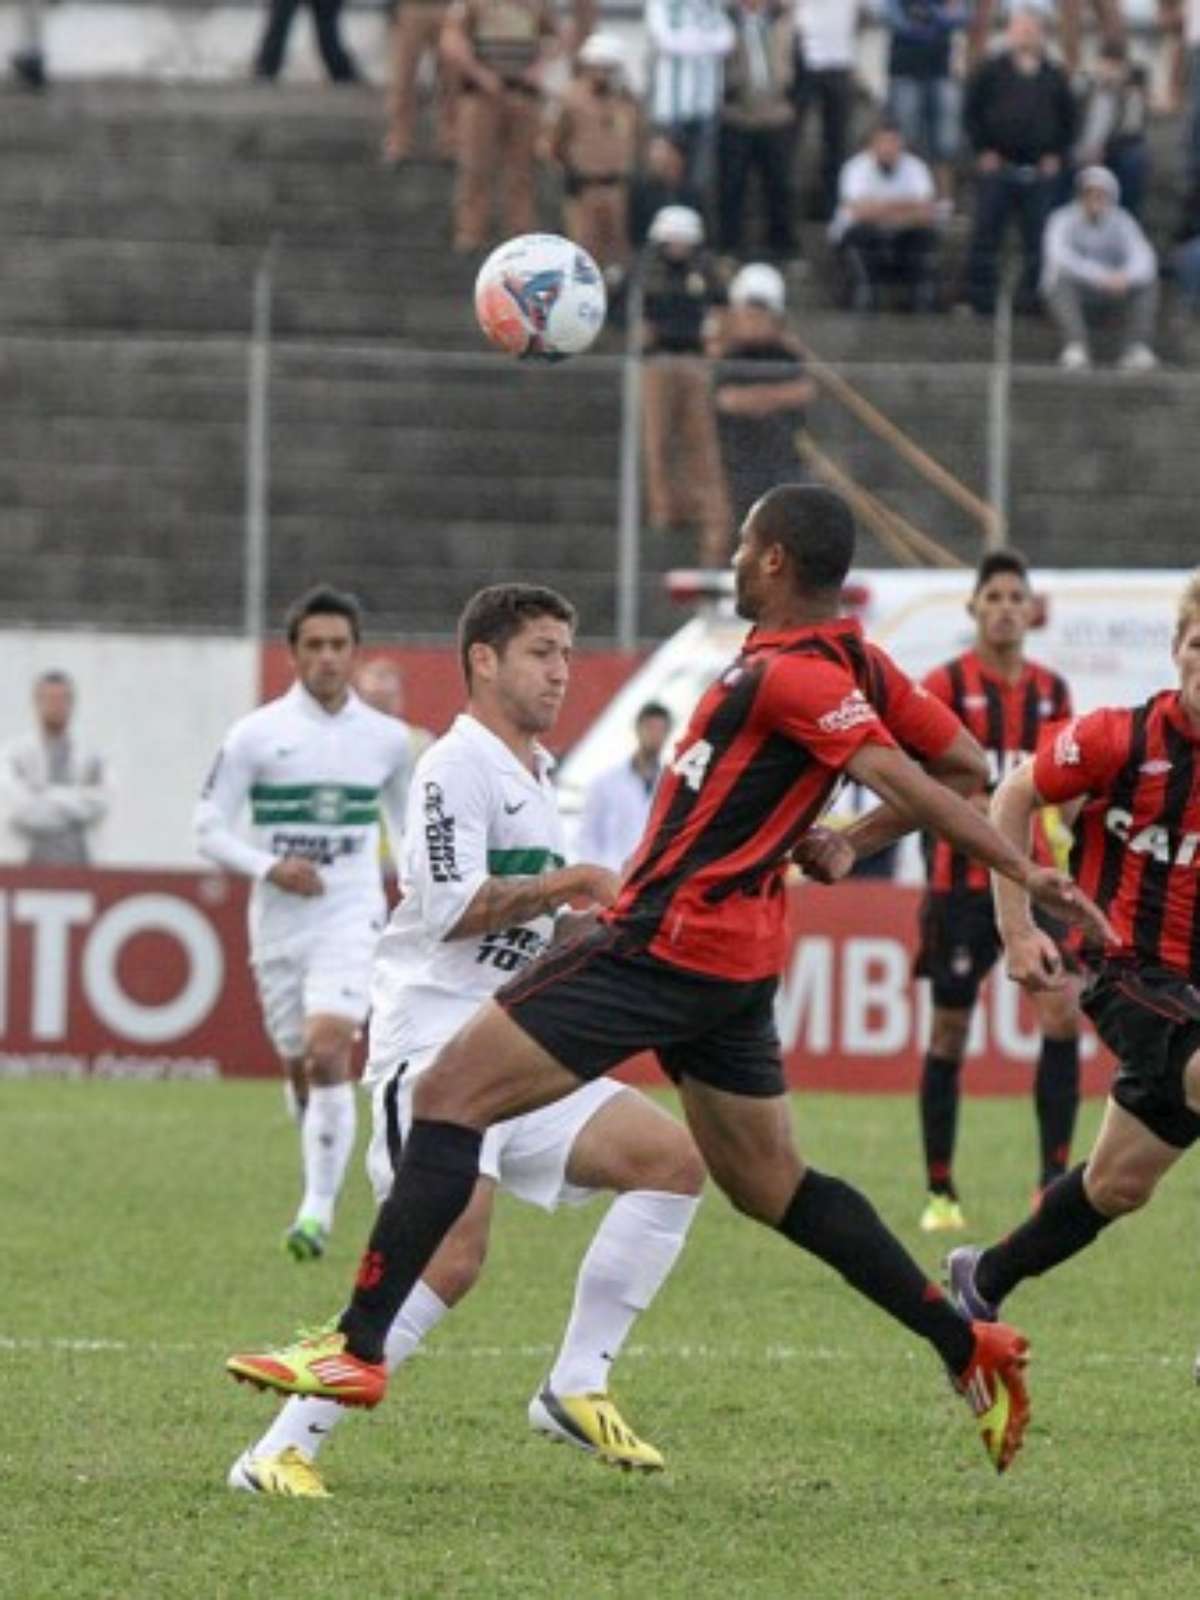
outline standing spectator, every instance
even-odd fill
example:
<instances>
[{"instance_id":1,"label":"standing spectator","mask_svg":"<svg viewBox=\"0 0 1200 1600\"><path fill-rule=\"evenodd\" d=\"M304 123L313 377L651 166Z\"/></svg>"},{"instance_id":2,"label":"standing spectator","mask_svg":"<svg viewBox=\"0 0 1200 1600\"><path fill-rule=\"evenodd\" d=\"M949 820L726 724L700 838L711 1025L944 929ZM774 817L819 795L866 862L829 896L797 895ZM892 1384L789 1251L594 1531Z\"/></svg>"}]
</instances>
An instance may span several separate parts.
<instances>
[{"instance_id":1,"label":"standing spectator","mask_svg":"<svg viewBox=\"0 0 1200 1600\"><path fill-rule=\"evenodd\" d=\"M1045 231L1043 293L1065 341L1059 364L1070 371L1090 367L1086 323L1089 316L1119 317L1125 326L1125 346L1118 363L1123 370L1143 372L1159 365L1150 344L1157 304L1157 263L1155 253L1136 219L1119 205L1118 181L1107 168L1096 166L1084 169L1077 178L1077 200L1053 212Z\"/></svg>"},{"instance_id":2,"label":"standing spectator","mask_svg":"<svg viewBox=\"0 0 1200 1600\"><path fill-rule=\"evenodd\" d=\"M644 833L661 770L663 753L672 729L672 716L664 705L650 700L639 709L634 723L635 747L632 757L598 775L590 784L584 802L577 853L579 858L621 873Z\"/></svg>"},{"instance_id":3,"label":"standing spectator","mask_svg":"<svg viewBox=\"0 0 1200 1600\"><path fill-rule=\"evenodd\" d=\"M734 0L729 13L737 38L726 68L724 99L719 140L719 245L725 254L741 255L748 182L753 170L759 174L767 220L767 248L774 257L787 260L794 254L790 168L793 150L795 114L791 94L795 71L793 22L784 0Z\"/></svg>"},{"instance_id":4,"label":"standing spectator","mask_svg":"<svg viewBox=\"0 0 1200 1600\"><path fill-rule=\"evenodd\" d=\"M666 132L679 143L685 158L685 182L707 198L714 182L718 123L722 99L724 61L734 46L734 30L719 0L646 0L645 23L651 53L649 83L649 116L655 129Z\"/></svg>"},{"instance_id":5,"label":"standing spectator","mask_svg":"<svg viewBox=\"0 0 1200 1600\"><path fill-rule=\"evenodd\" d=\"M1187 0L1183 20L1183 39L1186 51L1186 61L1188 80L1188 101L1186 127L1185 169L1189 187L1200 185L1200 0Z\"/></svg>"},{"instance_id":6,"label":"standing spectator","mask_svg":"<svg viewBox=\"0 0 1200 1600\"><path fill-rule=\"evenodd\" d=\"M10 63L17 81L27 88L36 91L44 90L48 81L44 36L43 0L22 0L18 28L19 47L10 55Z\"/></svg>"},{"instance_id":7,"label":"standing spectator","mask_svg":"<svg viewBox=\"0 0 1200 1600\"><path fill-rule=\"evenodd\" d=\"M807 207L807 214L817 220L829 222L836 208L838 176L849 152L859 11L857 0L795 0L797 68L794 90L797 108L797 140L802 140L812 107L820 108L822 145L819 166L819 186L816 201Z\"/></svg>"},{"instance_id":8,"label":"standing spectator","mask_svg":"<svg viewBox=\"0 0 1200 1600\"><path fill-rule=\"evenodd\" d=\"M846 163L840 177L838 210L829 231L842 263L847 302L857 311L878 309L881 289L888 284L900 287L910 310L934 310L936 294L934 265L937 245L934 180L927 164L904 148L903 134L887 119L876 127L866 148Z\"/></svg>"},{"instance_id":9,"label":"standing spectator","mask_svg":"<svg viewBox=\"0 0 1200 1600\"><path fill-rule=\"evenodd\" d=\"M624 81L624 49L619 37L595 32L585 41L576 58L576 74L563 99L550 139L551 152L564 169L564 222L567 235L586 249L599 265L611 289L623 282L630 258L628 220L630 187L640 141L642 112Z\"/></svg>"},{"instance_id":10,"label":"standing spectator","mask_svg":"<svg viewBox=\"0 0 1200 1600\"><path fill-rule=\"evenodd\" d=\"M462 254L477 251L487 243L493 192L501 194L505 232L514 236L532 231L535 225L535 164L542 92L542 71L546 47L556 38L557 26L551 0L455 0L449 11L443 35L443 53L462 78L456 124L458 170L455 198L454 249Z\"/></svg>"},{"instance_id":11,"label":"standing spectator","mask_svg":"<svg viewBox=\"0 0 1200 1600\"><path fill-rule=\"evenodd\" d=\"M735 277L729 287L729 311L722 320L714 394L718 431L731 503L733 526L740 526L754 502L778 484L804 480L794 443L815 390L805 372L800 345L785 325L785 281L776 268L766 263L749 263Z\"/></svg>"},{"instance_id":12,"label":"standing spectator","mask_svg":"<svg viewBox=\"0 0 1200 1600\"><path fill-rule=\"evenodd\" d=\"M647 142L641 168L634 175L629 194L629 234L633 249L640 251L647 242L651 224L660 211L668 207L683 207L702 214L704 207L704 195L687 183L685 154L679 142L665 133L652 133Z\"/></svg>"},{"instance_id":13,"label":"standing spectator","mask_svg":"<svg viewBox=\"0 0 1200 1600\"><path fill-rule=\"evenodd\" d=\"M931 162L940 198L951 200L953 193L953 171L961 134L961 88L950 67L953 32L965 25L967 13L965 0L887 0L886 16L890 29L888 68L888 110L910 146Z\"/></svg>"},{"instance_id":14,"label":"standing spectator","mask_svg":"<svg viewBox=\"0 0 1200 1600\"><path fill-rule=\"evenodd\" d=\"M1119 183L1122 205L1134 216L1140 218L1149 175L1149 149L1147 137L1149 102L1147 75L1142 65L1131 62L1124 43L1104 43L1094 71L1085 78L1080 134L1072 157L1077 167L1103 165L1113 172Z\"/></svg>"},{"instance_id":15,"label":"standing spectator","mask_svg":"<svg viewBox=\"0 0 1200 1600\"><path fill-rule=\"evenodd\" d=\"M1059 36L1064 63L1069 74L1073 76L1080 70L1082 55L1083 19L1085 0L1058 0ZM968 40L968 60L972 68L978 65L987 53L990 33L997 10L996 0L974 0ZM1124 43L1125 27L1120 0L1090 0L1102 40L1106 43ZM1042 0L1040 9L1049 10L1049 0Z\"/></svg>"},{"instance_id":16,"label":"standing spectator","mask_svg":"<svg viewBox=\"0 0 1200 1600\"><path fill-rule=\"evenodd\" d=\"M1185 199L1175 237L1173 264L1175 275L1186 304L1193 315L1200 314L1200 182L1191 187Z\"/></svg>"},{"instance_id":17,"label":"standing spectator","mask_svg":"<svg viewBox=\"0 0 1200 1600\"><path fill-rule=\"evenodd\" d=\"M340 17L343 0L307 0L312 12L317 46L330 80L337 83L352 83L360 81L360 74L356 64L343 45L340 35ZM274 81L282 68L291 25L304 0L269 0L266 24L257 53L254 72L259 80Z\"/></svg>"},{"instance_id":18,"label":"standing spectator","mask_svg":"<svg viewBox=\"0 0 1200 1600\"><path fill-rule=\"evenodd\" d=\"M416 82L423 62L431 62L435 76L434 98L435 152L444 159L454 155L453 125L455 89L451 67L441 59L439 45L449 7L448 0L396 0L391 31L391 74L388 98L388 121L383 143L383 159L394 166L411 156L417 108Z\"/></svg>"},{"instance_id":19,"label":"standing spectator","mask_svg":"<svg viewBox=\"0 0 1200 1600\"><path fill-rule=\"evenodd\" d=\"M729 554L730 523L706 361L703 357L705 322L713 308L725 302L725 294L711 257L703 248L704 226L699 213L684 207L668 207L658 213L650 227L643 282L643 420L648 518L660 530L700 527L699 561L712 566L724 566Z\"/></svg>"},{"instance_id":20,"label":"standing spectator","mask_svg":"<svg viewBox=\"0 0 1200 1600\"><path fill-rule=\"evenodd\" d=\"M73 680L61 670L44 671L34 682L33 697L37 731L11 744L3 754L2 779L6 794L9 823L26 843L28 863L38 865L84 865L90 860L88 833L105 817L110 801L105 764L99 754L80 743L70 731L75 699Z\"/></svg>"},{"instance_id":21,"label":"standing spectator","mask_svg":"<svg viewBox=\"0 0 1200 1600\"><path fill-rule=\"evenodd\" d=\"M969 302L977 312L989 316L995 308L999 257L1009 217L1016 211L1022 236L1023 272L1016 299L1018 310L1035 310L1042 234L1075 133L1076 109L1065 71L1047 57L1041 19L1030 10L1017 10L1010 19L1007 50L986 60L968 79L964 121L976 155L977 179L976 208L967 269Z\"/></svg>"}]
</instances>

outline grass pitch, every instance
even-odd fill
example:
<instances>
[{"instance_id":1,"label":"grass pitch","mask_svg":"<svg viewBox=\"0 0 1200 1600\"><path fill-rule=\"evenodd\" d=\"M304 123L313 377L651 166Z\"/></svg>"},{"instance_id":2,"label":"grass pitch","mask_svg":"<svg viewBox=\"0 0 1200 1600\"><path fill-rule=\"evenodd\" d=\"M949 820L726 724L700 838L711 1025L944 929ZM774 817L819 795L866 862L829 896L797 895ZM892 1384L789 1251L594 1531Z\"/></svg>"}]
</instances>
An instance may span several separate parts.
<instances>
[{"instance_id":1,"label":"grass pitch","mask_svg":"<svg viewBox=\"0 0 1200 1600\"><path fill-rule=\"evenodd\" d=\"M345 1295L369 1215L365 1181L356 1167L330 1257L298 1267L279 1248L296 1192L296 1142L275 1084L176 1085L0 1083L0 1594L7 1600L59 1597L369 1600L519 1597L928 1600L932 1597L1194 1597L1200 1584L1199 1397L1190 1373L1200 1322L1196 1261L1198 1157L1185 1162L1148 1213L1117 1228L1081 1259L1015 1296L1010 1312L1034 1338L1034 1420L1025 1451L1006 1479L992 1475L962 1402L951 1395L928 1352L811 1260L736 1216L711 1192L675 1276L636 1330L614 1382L627 1415L668 1454L665 1477L630 1479L528 1434L523 1412L567 1316L575 1269L599 1209L547 1218L509 1201L501 1206L486 1280L404 1373L378 1413L350 1418L321 1457L333 1501L289 1502L234 1496L223 1485L229 1463L263 1426L273 1404L222 1375L223 1355L325 1319ZM904 1099L798 1098L803 1145L814 1164L858 1182L931 1270L942 1247L919 1236L915 1111ZM968 1213L980 1237L992 1235L1021 1216L1031 1189L1033 1130L1028 1102L971 1101L965 1106L960 1167Z\"/></svg>"}]
</instances>

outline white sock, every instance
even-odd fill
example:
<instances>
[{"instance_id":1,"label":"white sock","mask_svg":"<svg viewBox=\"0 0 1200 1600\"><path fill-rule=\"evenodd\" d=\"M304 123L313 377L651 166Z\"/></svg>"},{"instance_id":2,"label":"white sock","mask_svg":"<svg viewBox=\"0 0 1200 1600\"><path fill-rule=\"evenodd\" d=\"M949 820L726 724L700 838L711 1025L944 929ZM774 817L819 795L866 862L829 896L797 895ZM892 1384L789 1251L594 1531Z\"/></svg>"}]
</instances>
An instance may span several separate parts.
<instances>
[{"instance_id":1,"label":"white sock","mask_svg":"<svg viewBox=\"0 0 1200 1600\"><path fill-rule=\"evenodd\" d=\"M615 1361L638 1314L650 1304L677 1259L699 1203L699 1197L652 1191L631 1191L617 1197L597 1231L580 1268L573 1309L555 1365L548 1380L551 1391L560 1395L606 1391L610 1366Z\"/></svg>"},{"instance_id":2,"label":"white sock","mask_svg":"<svg viewBox=\"0 0 1200 1600\"><path fill-rule=\"evenodd\" d=\"M355 1140L356 1110L354 1085L347 1083L311 1087L301 1129L301 1145L306 1189L295 1220L314 1220L326 1228L331 1227L336 1202Z\"/></svg>"},{"instance_id":3,"label":"white sock","mask_svg":"<svg viewBox=\"0 0 1200 1600\"><path fill-rule=\"evenodd\" d=\"M329 1435L350 1413L351 1409L331 1400L292 1397L281 1407L270 1427L249 1453L256 1457L275 1456L288 1447L298 1448L314 1458ZM385 1363L389 1372L396 1370L418 1347L450 1309L424 1282L418 1281L391 1326L385 1345Z\"/></svg>"},{"instance_id":4,"label":"white sock","mask_svg":"<svg viewBox=\"0 0 1200 1600\"><path fill-rule=\"evenodd\" d=\"M302 1125L304 1116L304 1108L301 1104L297 1095L292 1081L289 1079L284 1082L283 1089L285 1108L289 1119L295 1123L298 1128Z\"/></svg>"}]
</instances>

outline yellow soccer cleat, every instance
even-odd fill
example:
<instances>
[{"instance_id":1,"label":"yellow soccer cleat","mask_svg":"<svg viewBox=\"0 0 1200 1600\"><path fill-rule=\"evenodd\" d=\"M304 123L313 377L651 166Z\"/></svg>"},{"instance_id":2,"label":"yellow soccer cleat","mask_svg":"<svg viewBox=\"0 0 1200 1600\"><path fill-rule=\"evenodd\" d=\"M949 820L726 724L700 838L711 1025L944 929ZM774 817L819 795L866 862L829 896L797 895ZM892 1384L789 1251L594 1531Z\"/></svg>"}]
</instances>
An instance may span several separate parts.
<instances>
[{"instance_id":1,"label":"yellow soccer cleat","mask_svg":"<svg viewBox=\"0 0 1200 1600\"><path fill-rule=\"evenodd\" d=\"M610 1397L601 1392L559 1396L544 1387L531 1401L528 1414L531 1428L555 1442L566 1442L595 1456L606 1464L632 1471L654 1472L664 1470L665 1462L660 1452L637 1436L624 1420Z\"/></svg>"},{"instance_id":2,"label":"yellow soccer cleat","mask_svg":"<svg viewBox=\"0 0 1200 1600\"><path fill-rule=\"evenodd\" d=\"M228 1486L234 1490L266 1495L308 1498L331 1498L310 1457L297 1447L290 1446L275 1455L254 1457L248 1450L235 1462L228 1475Z\"/></svg>"},{"instance_id":3,"label":"yellow soccer cleat","mask_svg":"<svg viewBox=\"0 0 1200 1600\"><path fill-rule=\"evenodd\" d=\"M295 1344L271 1351L230 1356L225 1368L236 1380L285 1394L333 1400L347 1406L375 1407L386 1394L388 1378L385 1366L364 1361L347 1351L345 1334L335 1329L299 1339Z\"/></svg>"},{"instance_id":4,"label":"yellow soccer cleat","mask_svg":"<svg viewBox=\"0 0 1200 1600\"><path fill-rule=\"evenodd\" d=\"M919 1222L920 1231L928 1233L963 1231L967 1225L959 1201L950 1195L931 1192L927 1197L927 1201Z\"/></svg>"}]
</instances>

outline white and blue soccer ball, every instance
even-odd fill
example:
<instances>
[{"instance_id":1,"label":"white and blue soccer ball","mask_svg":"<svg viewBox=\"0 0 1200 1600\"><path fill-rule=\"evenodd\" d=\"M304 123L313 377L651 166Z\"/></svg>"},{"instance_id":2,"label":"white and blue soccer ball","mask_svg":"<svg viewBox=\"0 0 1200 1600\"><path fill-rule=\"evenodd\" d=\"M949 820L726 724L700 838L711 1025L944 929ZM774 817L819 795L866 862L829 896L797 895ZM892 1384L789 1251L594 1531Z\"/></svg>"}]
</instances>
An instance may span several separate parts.
<instances>
[{"instance_id":1,"label":"white and blue soccer ball","mask_svg":"<svg viewBox=\"0 0 1200 1600\"><path fill-rule=\"evenodd\" d=\"M593 258L577 244L559 235L540 233L515 237L495 249L483 264L476 279L474 300L477 320L488 341L504 352L521 358L559 361L584 352L593 344L603 325L608 304L603 277Z\"/></svg>"}]
</instances>

